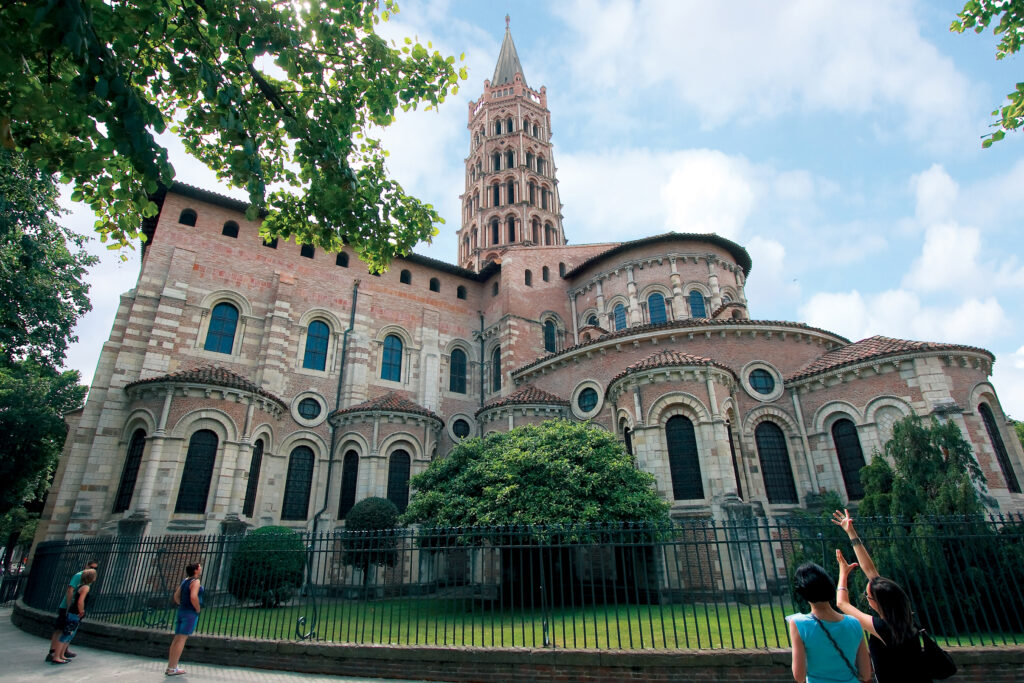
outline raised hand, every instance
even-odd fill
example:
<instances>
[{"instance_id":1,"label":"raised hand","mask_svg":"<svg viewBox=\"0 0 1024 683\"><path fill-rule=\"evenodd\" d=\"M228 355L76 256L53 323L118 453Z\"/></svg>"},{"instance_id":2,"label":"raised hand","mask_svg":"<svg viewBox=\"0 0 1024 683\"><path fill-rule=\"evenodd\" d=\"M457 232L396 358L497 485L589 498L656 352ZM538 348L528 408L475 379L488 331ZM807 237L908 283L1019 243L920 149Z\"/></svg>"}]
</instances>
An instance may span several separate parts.
<instances>
[{"instance_id":1,"label":"raised hand","mask_svg":"<svg viewBox=\"0 0 1024 683\"><path fill-rule=\"evenodd\" d=\"M839 572L841 579L840 583L845 585L845 581L843 580L851 571L860 565L856 562L848 564L841 550L837 549L836 554L837 561L839 568Z\"/></svg>"},{"instance_id":2,"label":"raised hand","mask_svg":"<svg viewBox=\"0 0 1024 683\"><path fill-rule=\"evenodd\" d=\"M856 534L853 525L853 521L847 509L845 509L841 512L838 510L834 511L832 515L832 522L843 529L848 535L852 537Z\"/></svg>"}]
</instances>

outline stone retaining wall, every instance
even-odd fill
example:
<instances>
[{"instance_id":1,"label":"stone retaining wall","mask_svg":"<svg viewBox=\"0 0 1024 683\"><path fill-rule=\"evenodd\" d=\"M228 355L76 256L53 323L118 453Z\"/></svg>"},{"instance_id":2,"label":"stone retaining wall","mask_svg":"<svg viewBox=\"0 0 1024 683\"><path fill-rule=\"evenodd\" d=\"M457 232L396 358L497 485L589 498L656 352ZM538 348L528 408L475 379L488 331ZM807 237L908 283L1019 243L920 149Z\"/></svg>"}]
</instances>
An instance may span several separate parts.
<instances>
[{"instance_id":1,"label":"stone retaining wall","mask_svg":"<svg viewBox=\"0 0 1024 683\"><path fill-rule=\"evenodd\" d=\"M643 651L553 650L548 649L359 645L259 640L195 634L186 645L183 661L199 662L323 674L392 678L411 678L462 683L539 682L618 683L622 681L668 682L685 681L755 681L767 683L788 683L792 680L789 650ZM952 652L962 671L950 681L1009 683L1024 680L1024 646L960 648ZM96 622L85 619L75 640L87 646L162 659L166 657L171 633ZM19 600L11 616L15 625L27 632L49 638L53 614L28 607Z\"/></svg>"}]
</instances>

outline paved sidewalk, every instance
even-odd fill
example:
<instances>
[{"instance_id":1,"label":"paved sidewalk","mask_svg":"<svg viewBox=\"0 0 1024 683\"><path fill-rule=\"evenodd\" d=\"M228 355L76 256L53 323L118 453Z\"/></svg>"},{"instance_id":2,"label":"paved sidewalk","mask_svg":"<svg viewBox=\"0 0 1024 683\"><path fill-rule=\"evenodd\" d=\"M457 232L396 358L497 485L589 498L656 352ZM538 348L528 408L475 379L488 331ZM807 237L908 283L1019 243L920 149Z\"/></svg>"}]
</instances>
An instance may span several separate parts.
<instances>
[{"instance_id":1,"label":"paved sidewalk","mask_svg":"<svg viewBox=\"0 0 1024 683\"><path fill-rule=\"evenodd\" d=\"M164 677L166 661L146 658L75 645L71 648L80 655L72 662L65 665L53 665L43 662L49 645L46 640L23 632L11 623L11 608L2 608L0 613L0 680L4 683L18 683L32 681L121 681L133 683L137 681L240 681L256 683L295 683L299 681L317 683L425 683L409 680L356 678L284 672L206 664L196 664L188 662L188 644L180 665L189 672L186 676Z\"/></svg>"}]
</instances>

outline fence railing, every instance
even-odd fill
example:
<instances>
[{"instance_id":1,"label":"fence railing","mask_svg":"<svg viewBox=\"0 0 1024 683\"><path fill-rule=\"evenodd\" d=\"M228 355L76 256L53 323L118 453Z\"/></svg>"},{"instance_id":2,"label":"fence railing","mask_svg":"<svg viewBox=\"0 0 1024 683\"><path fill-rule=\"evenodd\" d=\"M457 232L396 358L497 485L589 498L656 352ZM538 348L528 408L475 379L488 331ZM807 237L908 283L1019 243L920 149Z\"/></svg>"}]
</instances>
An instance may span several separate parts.
<instances>
[{"instance_id":1,"label":"fence railing","mask_svg":"<svg viewBox=\"0 0 1024 683\"><path fill-rule=\"evenodd\" d=\"M572 527L516 527L390 530L386 531L199 536L113 537L47 542L38 546L23 600L32 607L55 609L68 577L94 558L101 564L88 608L89 618L146 628L169 629L175 612L170 597L191 561L202 563L205 603L197 632L247 638L316 640L320 642L621 649L727 649L789 646L784 616L802 609L790 587L790 575L799 563L812 559L834 572L836 547L853 556L843 531L822 520L797 520L775 523L750 518L737 521L688 520L664 525L625 524ZM938 518L912 524L889 520L858 520L858 530L880 570L906 588L920 623L947 644L1016 644L1024 641L1024 518L1002 516L985 518ZM866 611L863 575L857 572L850 590Z\"/></svg>"}]
</instances>

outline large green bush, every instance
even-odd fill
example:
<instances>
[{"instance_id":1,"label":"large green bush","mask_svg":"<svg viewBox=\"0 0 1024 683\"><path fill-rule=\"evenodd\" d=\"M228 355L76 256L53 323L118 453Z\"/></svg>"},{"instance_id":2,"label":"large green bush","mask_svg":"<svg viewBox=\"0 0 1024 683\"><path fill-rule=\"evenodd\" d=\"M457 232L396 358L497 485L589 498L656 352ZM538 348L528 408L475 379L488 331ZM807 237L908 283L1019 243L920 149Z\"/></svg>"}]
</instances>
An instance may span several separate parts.
<instances>
[{"instance_id":1,"label":"large green bush","mask_svg":"<svg viewBox=\"0 0 1024 683\"><path fill-rule=\"evenodd\" d=\"M268 526L253 530L243 538L232 559L229 575L228 591L242 602L259 601L263 607L275 607L288 600L302 584L305 564L305 549L300 535L293 530L284 527Z\"/></svg>"},{"instance_id":2,"label":"large green bush","mask_svg":"<svg viewBox=\"0 0 1024 683\"><path fill-rule=\"evenodd\" d=\"M378 497L371 497L358 502L346 515L342 544L344 549L343 560L346 564L359 568L364 572L364 582L370 566L394 566L397 556L395 535L391 530L398 526L399 510L390 500Z\"/></svg>"}]
</instances>

